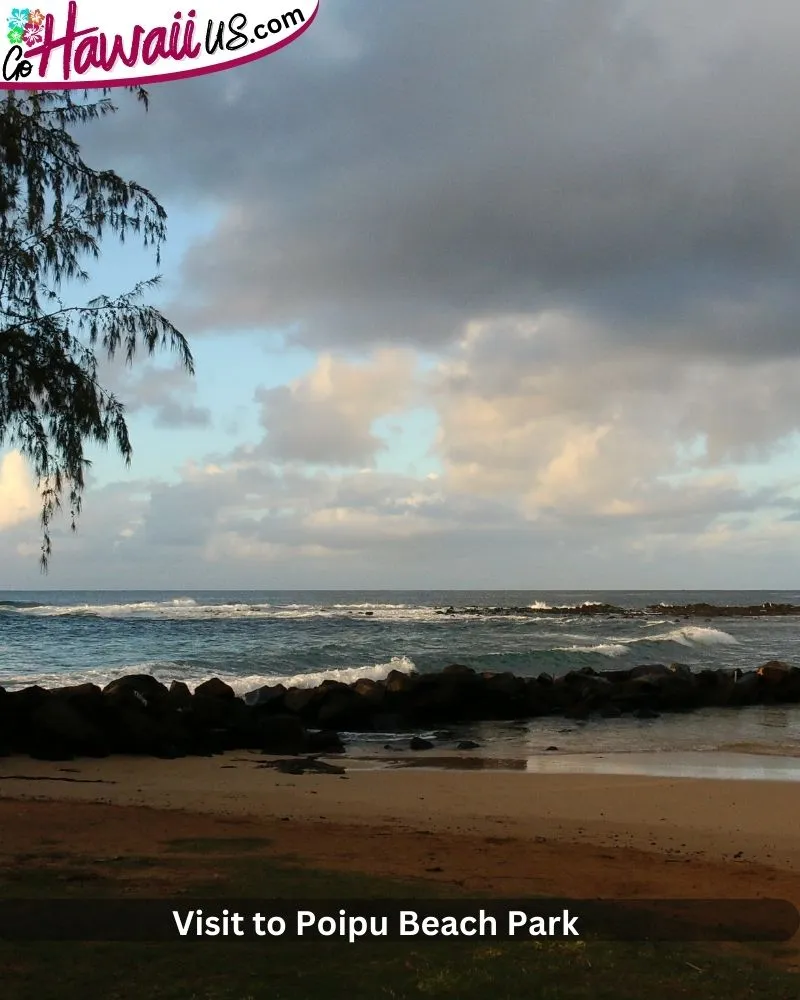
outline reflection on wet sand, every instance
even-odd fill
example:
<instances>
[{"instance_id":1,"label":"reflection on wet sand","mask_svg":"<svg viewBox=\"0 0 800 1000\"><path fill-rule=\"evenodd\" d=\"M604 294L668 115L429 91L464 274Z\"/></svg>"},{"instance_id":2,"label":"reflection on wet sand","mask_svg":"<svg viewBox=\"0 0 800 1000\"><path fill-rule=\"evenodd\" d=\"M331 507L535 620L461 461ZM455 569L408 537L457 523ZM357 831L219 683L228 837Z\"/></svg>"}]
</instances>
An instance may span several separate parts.
<instances>
[{"instance_id":1,"label":"reflection on wet sand","mask_svg":"<svg viewBox=\"0 0 800 1000\"><path fill-rule=\"evenodd\" d=\"M739 780L800 781L800 759L794 757L766 755L743 752L676 752L672 753L557 754L535 755L524 758L505 758L455 754L413 757L381 756L360 756L347 761L347 770L374 769L416 769L474 771L524 771L534 774L596 774Z\"/></svg>"}]
</instances>

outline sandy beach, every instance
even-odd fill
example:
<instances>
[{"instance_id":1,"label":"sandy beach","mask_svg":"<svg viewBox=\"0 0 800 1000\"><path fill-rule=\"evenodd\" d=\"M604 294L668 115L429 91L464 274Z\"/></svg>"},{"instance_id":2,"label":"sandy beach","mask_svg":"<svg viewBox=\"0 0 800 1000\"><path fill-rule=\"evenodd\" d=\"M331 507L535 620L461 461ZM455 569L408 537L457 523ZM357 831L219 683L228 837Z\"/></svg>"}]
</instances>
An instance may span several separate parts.
<instances>
[{"instance_id":1,"label":"sandy beach","mask_svg":"<svg viewBox=\"0 0 800 1000\"><path fill-rule=\"evenodd\" d=\"M15 757L0 760L0 823L5 861L58 844L66 849L106 856L151 849L174 838L230 835L263 838L269 851L305 863L374 874L433 879L506 896L522 893L620 898L670 896L727 897L768 896L800 901L800 782L651 777L644 775L504 772L407 768L380 771L355 762L344 774L285 774L272 769L270 759L254 754L232 753L218 757L165 760L117 757L60 764Z\"/></svg>"}]
</instances>

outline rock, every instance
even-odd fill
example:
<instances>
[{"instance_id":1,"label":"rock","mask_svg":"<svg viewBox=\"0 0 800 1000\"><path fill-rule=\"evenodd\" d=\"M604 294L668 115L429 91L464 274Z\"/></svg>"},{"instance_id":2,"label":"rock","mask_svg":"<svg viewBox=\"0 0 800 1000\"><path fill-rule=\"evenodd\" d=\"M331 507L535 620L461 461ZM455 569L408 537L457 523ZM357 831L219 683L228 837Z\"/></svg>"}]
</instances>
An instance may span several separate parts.
<instances>
[{"instance_id":1,"label":"rock","mask_svg":"<svg viewBox=\"0 0 800 1000\"><path fill-rule=\"evenodd\" d=\"M789 665L780 661L772 660L759 667L756 672L758 677L763 681L772 684L778 683L786 679L789 674L791 669Z\"/></svg>"},{"instance_id":2,"label":"rock","mask_svg":"<svg viewBox=\"0 0 800 1000\"><path fill-rule=\"evenodd\" d=\"M283 705L286 712L299 715L311 715L315 714L314 702L319 696L320 688L293 688L288 689L283 699Z\"/></svg>"},{"instance_id":3,"label":"rock","mask_svg":"<svg viewBox=\"0 0 800 1000\"><path fill-rule=\"evenodd\" d=\"M434 743L423 738L417 737L413 737L409 743L409 749L417 751L429 750L434 748Z\"/></svg>"},{"instance_id":4,"label":"rock","mask_svg":"<svg viewBox=\"0 0 800 1000\"><path fill-rule=\"evenodd\" d=\"M165 704L170 696L167 687L150 675L127 675L110 682L102 691L103 695L107 698L116 700L121 703L138 701L142 707L154 707Z\"/></svg>"},{"instance_id":5,"label":"rock","mask_svg":"<svg viewBox=\"0 0 800 1000\"><path fill-rule=\"evenodd\" d=\"M195 694L203 697L224 699L231 700L236 698L236 694L232 687L218 678L215 677L199 685L195 689Z\"/></svg>"},{"instance_id":6,"label":"rock","mask_svg":"<svg viewBox=\"0 0 800 1000\"><path fill-rule=\"evenodd\" d=\"M264 754L299 754L305 751L307 743L305 728L299 719L290 715L264 716L260 721L259 730L261 749Z\"/></svg>"},{"instance_id":7,"label":"rock","mask_svg":"<svg viewBox=\"0 0 800 1000\"><path fill-rule=\"evenodd\" d=\"M350 689L363 699L373 710L383 704L386 696L386 690L384 686L371 678L361 678L350 685Z\"/></svg>"},{"instance_id":8,"label":"rock","mask_svg":"<svg viewBox=\"0 0 800 1000\"><path fill-rule=\"evenodd\" d=\"M419 675L404 673L393 669L387 676L384 682L384 686L387 693L395 695L408 693L413 690L418 680Z\"/></svg>"},{"instance_id":9,"label":"rock","mask_svg":"<svg viewBox=\"0 0 800 1000\"><path fill-rule=\"evenodd\" d=\"M456 747L457 750L462 751L477 749L482 745L477 742L470 740L465 740L459 742Z\"/></svg>"},{"instance_id":10,"label":"rock","mask_svg":"<svg viewBox=\"0 0 800 1000\"><path fill-rule=\"evenodd\" d=\"M191 705L192 698L192 694L186 683L179 681L173 681L170 686L169 691L169 701L171 706L179 711L186 709Z\"/></svg>"},{"instance_id":11,"label":"rock","mask_svg":"<svg viewBox=\"0 0 800 1000\"><path fill-rule=\"evenodd\" d=\"M364 728L367 721L371 716L373 708L371 702L349 687L344 685L323 695L315 716L316 723L322 728L333 729L359 730Z\"/></svg>"},{"instance_id":12,"label":"rock","mask_svg":"<svg viewBox=\"0 0 800 1000\"><path fill-rule=\"evenodd\" d=\"M629 672L629 677L632 679L643 677L660 677L667 676L674 672L668 666L661 664L646 664L633 667Z\"/></svg>"},{"instance_id":13,"label":"rock","mask_svg":"<svg viewBox=\"0 0 800 1000\"><path fill-rule=\"evenodd\" d=\"M335 754L344 753L346 749L338 733L331 731L323 730L306 733L306 749L308 753Z\"/></svg>"},{"instance_id":14,"label":"rock","mask_svg":"<svg viewBox=\"0 0 800 1000\"><path fill-rule=\"evenodd\" d=\"M95 757L104 757L110 754L110 745L106 735L84 716L70 701L68 697L51 694L49 698L32 713L29 724L29 736L32 755L40 755L45 748L50 753ZM48 756L44 759L57 759L52 756Z\"/></svg>"},{"instance_id":15,"label":"rock","mask_svg":"<svg viewBox=\"0 0 800 1000\"><path fill-rule=\"evenodd\" d=\"M334 774L340 775L345 773L345 768L337 765L331 765L326 762L312 758L308 759L280 760L259 766L271 767L283 773L296 774L311 773Z\"/></svg>"},{"instance_id":16,"label":"rock","mask_svg":"<svg viewBox=\"0 0 800 1000\"><path fill-rule=\"evenodd\" d=\"M269 686L264 686L253 691L246 693L244 697L245 704L264 710L282 711L284 707L284 701L287 690L283 684Z\"/></svg>"},{"instance_id":17,"label":"rock","mask_svg":"<svg viewBox=\"0 0 800 1000\"><path fill-rule=\"evenodd\" d=\"M370 720L370 731L392 734L404 729L404 721L403 716L399 713L393 713L381 712L373 715Z\"/></svg>"},{"instance_id":18,"label":"rock","mask_svg":"<svg viewBox=\"0 0 800 1000\"><path fill-rule=\"evenodd\" d=\"M474 669L462 664L454 663L445 667L442 671L443 675L475 676L475 672Z\"/></svg>"}]
</instances>

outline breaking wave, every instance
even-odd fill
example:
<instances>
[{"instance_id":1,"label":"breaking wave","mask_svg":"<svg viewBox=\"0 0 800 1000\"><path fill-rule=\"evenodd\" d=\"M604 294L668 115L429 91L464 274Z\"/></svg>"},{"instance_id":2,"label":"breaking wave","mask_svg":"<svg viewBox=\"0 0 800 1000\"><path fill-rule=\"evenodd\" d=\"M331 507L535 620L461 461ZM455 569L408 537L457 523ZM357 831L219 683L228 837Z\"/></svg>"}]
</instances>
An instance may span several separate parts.
<instances>
[{"instance_id":1,"label":"breaking wave","mask_svg":"<svg viewBox=\"0 0 800 1000\"><path fill-rule=\"evenodd\" d=\"M250 673L234 672L229 669L216 669L212 666L202 667L197 662L179 661L145 661L119 667L73 671L66 675L62 673L32 671L3 678L3 687L12 690L34 685L49 688L90 683L103 687L118 677L133 674L149 674L167 685L176 680L186 683L191 689L215 676L226 682L240 695L264 686L282 684L287 687L313 687L329 679L349 684L361 678L382 679L394 670L411 674L415 669L414 661L404 656L395 656L385 662L362 666L340 667L285 675L268 673Z\"/></svg>"}]
</instances>

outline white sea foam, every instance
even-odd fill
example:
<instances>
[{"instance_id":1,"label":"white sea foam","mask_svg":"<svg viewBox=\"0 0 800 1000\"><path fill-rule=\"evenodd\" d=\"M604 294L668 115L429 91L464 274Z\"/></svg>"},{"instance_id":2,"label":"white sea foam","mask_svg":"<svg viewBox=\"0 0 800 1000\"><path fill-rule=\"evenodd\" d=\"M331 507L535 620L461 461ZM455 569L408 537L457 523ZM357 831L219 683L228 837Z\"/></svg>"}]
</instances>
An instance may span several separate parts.
<instances>
[{"instance_id":1,"label":"white sea foam","mask_svg":"<svg viewBox=\"0 0 800 1000\"><path fill-rule=\"evenodd\" d=\"M90 683L103 687L116 678L133 674L149 674L167 685L174 680L182 680L191 690L214 675L227 683L240 695L264 686L282 684L287 687L314 687L326 680L334 680L349 684L361 678L380 680L394 670L404 673L413 673L416 665L409 657L397 656L386 662L358 667L344 667L290 675L256 674L242 675L208 668L189 667L176 661L150 660L117 667L60 673L31 671L1 678L3 687L12 690L34 685L49 688Z\"/></svg>"},{"instance_id":2,"label":"white sea foam","mask_svg":"<svg viewBox=\"0 0 800 1000\"><path fill-rule=\"evenodd\" d=\"M542 601L536 601L529 605L530 610L553 610L552 606Z\"/></svg>"},{"instance_id":3,"label":"white sea foam","mask_svg":"<svg viewBox=\"0 0 800 1000\"><path fill-rule=\"evenodd\" d=\"M629 651L629 645L624 642L603 643L590 646L579 646L575 645L567 647L554 647L558 651L567 652L588 653L592 653L614 658L627 654Z\"/></svg>"},{"instance_id":4,"label":"white sea foam","mask_svg":"<svg viewBox=\"0 0 800 1000\"><path fill-rule=\"evenodd\" d=\"M394 656L388 662L362 667L335 668L308 673L299 673L291 675L265 678L259 683L270 685L282 684L287 687L296 687L301 688L314 687L326 680L333 680L348 684L363 678L378 680L385 678L393 670L408 674L413 673L416 665L410 658L403 656ZM241 685L243 679L238 679L237 683ZM252 690L252 686L243 690ZM254 678L246 678L247 682Z\"/></svg>"},{"instance_id":5,"label":"white sea foam","mask_svg":"<svg viewBox=\"0 0 800 1000\"><path fill-rule=\"evenodd\" d=\"M731 635L721 630L700 626L686 626L671 631L662 635L648 637L648 641L669 641L676 642L682 645L690 646L737 645L738 641Z\"/></svg>"},{"instance_id":6,"label":"white sea foam","mask_svg":"<svg viewBox=\"0 0 800 1000\"><path fill-rule=\"evenodd\" d=\"M587 646L555 647L558 651L588 653L593 653L613 657L621 656L630 652L631 648L643 643L670 642L689 647L702 647L718 645L737 645L738 641L732 636L720 630L699 626L687 626L659 635L651 635L632 638L613 638L608 642Z\"/></svg>"},{"instance_id":7,"label":"white sea foam","mask_svg":"<svg viewBox=\"0 0 800 1000\"><path fill-rule=\"evenodd\" d=\"M274 618L278 619L335 618L349 615L382 619L417 620L433 618L438 610L432 607L416 607L403 604L362 603L325 605L295 603L276 606L266 602L258 603L199 604L192 599L184 598L166 601L147 601L118 604L45 605L15 609L16 613L36 617L90 616L104 618L122 618L163 619L176 620Z\"/></svg>"}]
</instances>

